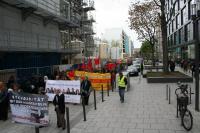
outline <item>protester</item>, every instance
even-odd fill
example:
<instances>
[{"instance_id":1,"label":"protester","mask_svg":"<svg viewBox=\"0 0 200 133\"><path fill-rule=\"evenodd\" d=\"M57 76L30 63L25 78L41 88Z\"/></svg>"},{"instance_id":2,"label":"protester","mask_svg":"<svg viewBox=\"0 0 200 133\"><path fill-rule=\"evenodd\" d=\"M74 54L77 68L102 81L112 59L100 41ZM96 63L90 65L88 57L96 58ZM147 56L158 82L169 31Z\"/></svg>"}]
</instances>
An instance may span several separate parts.
<instances>
[{"instance_id":1,"label":"protester","mask_svg":"<svg viewBox=\"0 0 200 133\"><path fill-rule=\"evenodd\" d=\"M194 77L195 69L195 65L194 61L191 65L192 77Z\"/></svg>"},{"instance_id":2,"label":"protester","mask_svg":"<svg viewBox=\"0 0 200 133\"><path fill-rule=\"evenodd\" d=\"M116 75L114 71L111 73L111 83L113 89L114 87L114 85L116 81Z\"/></svg>"},{"instance_id":3,"label":"protester","mask_svg":"<svg viewBox=\"0 0 200 133\"><path fill-rule=\"evenodd\" d=\"M7 84L7 88L11 88L11 85L15 83L16 81L15 82L15 77L12 75L11 75L8 80Z\"/></svg>"},{"instance_id":4,"label":"protester","mask_svg":"<svg viewBox=\"0 0 200 133\"><path fill-rule=\"evenodd\" d=\"M123 73L121 72L119 73L118 82L119 94L121 103L125 102L124 101L124 96L125 90L127 83L127 79L124 75L123 77Z\"/></svg>"},{"instance_id":5,"label":"protester","mask_svg":"<svg viewBox=\"0 0 200 133\"><path fill-rule=\"evenodd\" d=\"M61 93L61 92L58 88L56 91L56 94L54 98L53 103L54 104L57 117L57 126L58 128L62 127L63 131L65 128L65 117L64 119L65 115L65 97L63 93Z\"/></svg>"},{"instance_id":6,"label":"protester","mask_svg":"<svg viewBox=\"0 0 200 133\"><path fill-rule=\"evenodd\" d=\"M84 97L85 105L88 105L89 98L91 89L91 82L89 81L87 75L85 78L81 83L81 90L82 94L81 92L83 99Z\"/></svg>"},{"instance_id":7,"label":"protester","mask_svg":"<svg viewBox=\"0 0 200 133\"><path fill-rule=\"evenodd\" d=\"M11 93L9 92L14 92L19 93L17 92L22 92L21 88L20 90L20 85L16 83L12 83L14 84L11 84L10 88L8 88L8 92Z\"/></svg>"},{"instance_id":8,"label":"protester","mask_svg":"<svg viewBox=\"0 0 200 133\"><path fill-rule=\"evenodd\" d=\"M175 62L173 60L169 62L170 71L173 72L174 72L175 68Z\"/></svg>"},{"instance_id":9,"label":"protester","mask_svg":"<svg viewBox=\"0 0 200 133\"><path fill-rule=\"evenodd\" d=\"M8 119L8 114L9 100L7 91L5 90L5 86L3 82L0 82L0 120L3 120L4 121Z\"/></svg>"}]
</instances>

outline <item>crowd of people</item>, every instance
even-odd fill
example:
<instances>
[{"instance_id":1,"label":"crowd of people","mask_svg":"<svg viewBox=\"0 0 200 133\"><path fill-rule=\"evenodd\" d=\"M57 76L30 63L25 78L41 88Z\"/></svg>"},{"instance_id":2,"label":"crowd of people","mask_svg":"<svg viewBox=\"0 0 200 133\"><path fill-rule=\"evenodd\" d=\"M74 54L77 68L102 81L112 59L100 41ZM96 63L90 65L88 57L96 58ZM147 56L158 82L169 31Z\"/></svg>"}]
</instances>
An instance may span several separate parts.
<instances>
[{"instance_id":1,"label":"crowd of people","mask_svg":"<svg viewBox=\"0 0 200 133\"><path fill-rule=\"evenodd\" d=\"M8 118L9 108L9 97L12 92L20 93L21 92L27 93L44 95L46 93L51 93L55 94L55 96L53 100L53 103L55 107L55 111L57 116L57 128L62 127L64 131L65 127L65 121L64 117L65 111L65 98L64 94L77 95L81 95L82 99L82 103L83 101L85 105L88 105L89 101L90 94L92 89L91 90L92 85L90 81L86 75L83 80L78 77L75 77L74 80L81 80L81 83L80 90L75 88L71 89L68 89L64 91L57 88L47 88L45 91L46 81L50 79L53 80L70 80L70 79L65 71L59 72L61 71L55 71L53 75L43 76L33 76L29 78L21 78L20 80L16 80L14 76L11 76L7 82L7 83L0 82L0 120L4 120L5 122ZM111 85L114 86L116 79L115 80L117 70L112 71L108 70L100 71L103 73L110 72L111 74ZM123 96L121 99L123 100Z\"/></svg>"}]
</instances>

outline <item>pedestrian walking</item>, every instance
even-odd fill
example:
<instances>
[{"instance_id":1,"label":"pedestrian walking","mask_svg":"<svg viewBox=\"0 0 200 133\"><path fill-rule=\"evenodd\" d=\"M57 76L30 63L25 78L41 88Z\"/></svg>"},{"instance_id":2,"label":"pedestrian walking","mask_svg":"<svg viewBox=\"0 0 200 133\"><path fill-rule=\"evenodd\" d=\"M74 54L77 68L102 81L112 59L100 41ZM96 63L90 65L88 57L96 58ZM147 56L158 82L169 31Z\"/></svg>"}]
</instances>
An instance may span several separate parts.
<instances>
[{"instance_id":1,"label":"pedestrian walking","mask_svg":"<svg viewBox=\"0 0 200 133\"><path fill-rule=\"evenodd\" d=\"M121 103L125 102L124 101L124 96L125 90L127 83L127 79L124 75L123 77L123 73L121 72L119 73L118 82L119 94Z\"/></svg>"},{"instance_id":2,"label":"pedestrian walking","mask_svg":"<svg viewBox=\"0 0 200 133\"><path fill-rule=\"evenodd\" d=\"M5 86L3 82L0 82L0 120L6 121L8 119L8 115L9 101L8 94L5 88Z\"/></svg>"},{"instance_id":3,"label":"pedestrian walking","mask_svg":"<svg viewBox=\"0 0 200 133\"><path fill-rule=\"evenodd\" d=\"M174 72L175 68L175 63L172 59L169 64L170 70L172 72Z\"/></svg>"},{"instance_id":4,"label":"pedestrian walking","mask_svg":"<svg viewBox=\"0 0 200 133\"><path fill-rule=\"evenodd\" d=\"M61 93L61 92L58 88L56 91L56 94L54 98L53 103L54 104L57 117L57 126L59 129L61 126L64 131L66 125L65 122L65 117L64 119L65 113L65 97L63 93Z\"/></svg>"},{"instance_id":5,"label":"pedestrian walking","mask_svg":"<svg viewBox=\"0 0 200 133\"><path fill-rule=\"evenodd\" d=\"M85 105L88 105L89 98L91 90L91 82L89 81L87 75L85 78L81 83L81 92L83 99L84 97Z\"/></svg>"},{"instance_id":6,"label":"pedestrian walking","mask_svg":"<svg viewBox=\"0 0 200 133\"><path fill-rule=\"evenodd\" d=\"M142 61L140 65L141 75L143 75L143 72L144 66Z\"/></svg>"}]
</instances>

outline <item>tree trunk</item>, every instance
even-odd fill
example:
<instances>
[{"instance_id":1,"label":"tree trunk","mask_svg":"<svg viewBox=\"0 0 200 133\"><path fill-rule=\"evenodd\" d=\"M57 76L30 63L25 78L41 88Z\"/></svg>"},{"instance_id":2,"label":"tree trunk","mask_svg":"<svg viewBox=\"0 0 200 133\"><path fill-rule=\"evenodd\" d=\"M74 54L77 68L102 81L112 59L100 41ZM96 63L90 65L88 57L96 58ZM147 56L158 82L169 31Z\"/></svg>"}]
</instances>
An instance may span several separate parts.
<instances>
[{"instance_id":1,"label":"tree trunk","mask_svg":"<svg viewBox=\"0 0 200 133\"><path fill-rule=\"evenodd\" d=\"M154 44L152 44L152 66L155 66L155 59L154 52L155 54Z\"/></svg>"},{"instance_id":2,"label":"tree trunk","mask_svg":"<svg viewBox=\"0 0 200 133\"><path fill-rule=\"evenodd\" d=\"M161 24L162 40L163 56L163 70L164 72L168 72L169 71L168 68L168 52L167 37L167 24L165 14L165 3L162 3L161 1L161 14L160 18L161 20Z\"/></svg>"}]
</instances>

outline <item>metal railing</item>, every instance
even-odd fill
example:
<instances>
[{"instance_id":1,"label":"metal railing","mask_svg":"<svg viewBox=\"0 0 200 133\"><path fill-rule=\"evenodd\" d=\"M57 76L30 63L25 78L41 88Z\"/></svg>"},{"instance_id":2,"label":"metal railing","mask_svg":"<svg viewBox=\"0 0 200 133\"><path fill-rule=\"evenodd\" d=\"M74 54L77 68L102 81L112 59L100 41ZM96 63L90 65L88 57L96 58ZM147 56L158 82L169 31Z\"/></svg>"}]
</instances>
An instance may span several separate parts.
<instances>
[{"instance_id":1,"label":"metal railing","mask_svg":"<svg viewBox=\"0 0 200 133\"><path fill-rule=\"evenodd\" d=\"M5 82L3 83L7 83L7 82L11 76L14 76L16 80L16 70L14 69L8 69L6 70L0 70L0 81Z\"/></svg>"},{"instance_id":2,"label":"metal railing","mask_svg":"<svg viewBox=\"0 0 200 133\"><path fill-rule=\"evenodd\" d=\"M53 74L53 66L45 66L43 67L37 67L23 68L17 68L16 70L16 74L18 79L26 78L30 78L30 77L38 75L37 76L41 75L39 76L49 75Z\"/></svg>"}]
</instances>

